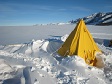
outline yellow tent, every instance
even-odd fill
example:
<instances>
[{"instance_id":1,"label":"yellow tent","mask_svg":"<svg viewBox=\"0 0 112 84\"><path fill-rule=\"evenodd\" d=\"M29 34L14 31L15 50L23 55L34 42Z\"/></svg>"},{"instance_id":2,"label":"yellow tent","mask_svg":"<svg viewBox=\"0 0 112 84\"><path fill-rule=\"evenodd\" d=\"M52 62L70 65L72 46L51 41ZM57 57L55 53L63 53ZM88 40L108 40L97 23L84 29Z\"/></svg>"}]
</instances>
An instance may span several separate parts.
<instances>
[{"instance_id":1,"label":"yellow tent","mask_svg":"<svg viewBox=\"0 0 112 84\"><path fill-rule=\"evenodd\" d=\"M83 58L87 64L94 66L95 66L95 65L97 61L95 56L95 52L101 52L95 43L93 39L91 34L89 32L83 20L80 20L76 27L71 33L66 40L59 50L57 51L59 55L63 56L67 56L67 55L71 56L73 55L77 55Z\"/></svg>"}]
</instances>

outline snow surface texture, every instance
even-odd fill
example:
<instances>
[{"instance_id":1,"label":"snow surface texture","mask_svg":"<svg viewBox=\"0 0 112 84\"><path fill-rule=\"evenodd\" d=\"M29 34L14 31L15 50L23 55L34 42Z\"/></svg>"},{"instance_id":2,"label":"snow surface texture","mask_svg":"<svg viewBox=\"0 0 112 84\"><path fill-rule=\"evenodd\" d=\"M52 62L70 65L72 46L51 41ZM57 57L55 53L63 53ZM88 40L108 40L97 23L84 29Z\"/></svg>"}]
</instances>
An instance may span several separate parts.
<instances>
[{"instance_id":1,"label":"snow surface texture","mask_svg":"<svg viewBox=\"0 0 112 84\"><path fill-rule=\"evenodd\" d=\"M67 56L69 57L64 58L58 55L57 54L56 52L57 50L62 44L66 39L68 36L69 35L65 33L67 32L67 30L71 31L71 28L66 30L66 31L61 31L59 30L64 30L67 28L63 29L64 25L59 28L57 28L61 26L59 24L58 26L54 25L56 26L49 26L52 27L51 30L48 30L49 32L49 34L45 31L42 33L43 29L38 29L39 33L40 31L41 33L37 34L39 37L39 34L42 40L33 40L29 42L26 43L16 44L11 43L11 45L4 45L1 43L2 44L0 47L0 84L111 84L112 82L112 47L108 47L109 39L112 39L111 36L111 35L112 29L109 28L111 27L105 27L108 28L106 31L104 27L92 26L93 30L91 28L88 30L92 31L94 37L95 37L95 41L100 49L103 51L104 55L99 55L103 58L100 58L98 54L97 55L98 60L103 59L105 66L104 68L98 68L90 66L85 63L83 59L78 56L71 56L73 57ZM47 38L49 39L42 39L44 35L46 35L48 36L50 34L53 37ZM96 30L96 34L98 35L94 36L95 30L93 29L97 27L98 28L100 28ZM59 32L63 32L64 36L59 34ZM55 31L54 33L50 32L55 30L59 31L57 32ZM72 27L74 25L67 25ZM47 25L46 27L48 29L50 29ZM22 29L18 27L17 30ZM41 27L41 28L43 27L39 26L37 27ZM34 30L32 29L31 29L32 31ZM104 36L101 35L103 34ZM10 37L12 36L11 34ZM3 39L2 42L4 41ZM5 44L8 42L4 43Z\"/></svg>"}]
</instances>

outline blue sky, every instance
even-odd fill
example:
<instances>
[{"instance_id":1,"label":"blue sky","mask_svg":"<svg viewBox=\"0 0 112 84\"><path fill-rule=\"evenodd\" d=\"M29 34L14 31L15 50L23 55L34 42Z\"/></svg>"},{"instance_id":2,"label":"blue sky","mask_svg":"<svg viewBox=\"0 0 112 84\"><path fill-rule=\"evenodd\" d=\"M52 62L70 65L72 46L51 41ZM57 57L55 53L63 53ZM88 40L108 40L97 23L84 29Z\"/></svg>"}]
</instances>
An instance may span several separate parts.
<instances>
[{"instance_id":1,"label":"blue sky","mask_svg":"<svg viewBox=\"0 0 112 84\"><path fill-rule=\"evenodd\" d=\"M112 0L0 0L0 26L5 26L22 25L26 25L43 24L52 23L63 22L67 22L73 19L75 20L75 19L90 15L99 12L111 12L112 10Z\"/></svg>"}]
</instances>

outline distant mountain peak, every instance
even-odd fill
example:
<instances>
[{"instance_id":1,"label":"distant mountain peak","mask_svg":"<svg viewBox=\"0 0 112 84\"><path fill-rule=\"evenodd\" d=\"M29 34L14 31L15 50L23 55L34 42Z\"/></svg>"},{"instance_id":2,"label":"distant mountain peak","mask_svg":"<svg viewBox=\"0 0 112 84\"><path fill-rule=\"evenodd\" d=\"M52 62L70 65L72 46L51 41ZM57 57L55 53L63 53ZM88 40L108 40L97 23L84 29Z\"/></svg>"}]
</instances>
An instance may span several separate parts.
<instances>
[{"instance_id":1,"label":"distant mountain peak","mask_svg":"<svg viewBox=\"0 0 112 84\"><path fill-rule=\"evenodd\" d=\"M97 12L99 13L95 13L85 17L81 18L79 18L75 20L70 21L70 23L76 23L81 19L83 19L84 20L86 24L95 25L112 25L112 12L102 13L104 12Z\"/></svg>"}]
</instances>

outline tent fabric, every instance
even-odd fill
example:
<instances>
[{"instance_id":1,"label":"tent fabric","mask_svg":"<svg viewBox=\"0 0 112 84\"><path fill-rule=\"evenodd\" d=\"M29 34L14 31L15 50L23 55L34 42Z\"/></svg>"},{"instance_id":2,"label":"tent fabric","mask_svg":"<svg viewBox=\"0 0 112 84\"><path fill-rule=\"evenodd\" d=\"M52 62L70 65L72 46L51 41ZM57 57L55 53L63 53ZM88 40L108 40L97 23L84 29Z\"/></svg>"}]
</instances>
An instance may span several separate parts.
<instances>
[{"instance_id":1,"label":"tent fabric","mask_svg":"<svg viewBox=\"0 0 112 84\"><path fill-rule=\"evenodd\" d=\"M93 39L91 34L89 32L83 20L80 20L76 27L75 28L70 34L64 43L57 52L58 54L62 56L66 56L68 55L70 56L77 55L84 59L86 63L90 65L95 66L95 64L97 61L95 56L95 52L101 52L99 48L97 46Z\"/></svg>"}]
</instances>

